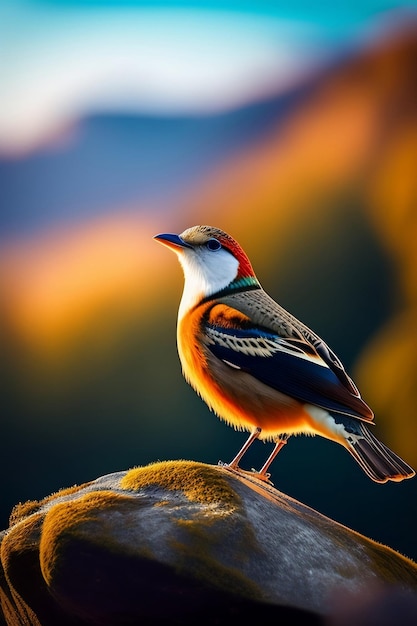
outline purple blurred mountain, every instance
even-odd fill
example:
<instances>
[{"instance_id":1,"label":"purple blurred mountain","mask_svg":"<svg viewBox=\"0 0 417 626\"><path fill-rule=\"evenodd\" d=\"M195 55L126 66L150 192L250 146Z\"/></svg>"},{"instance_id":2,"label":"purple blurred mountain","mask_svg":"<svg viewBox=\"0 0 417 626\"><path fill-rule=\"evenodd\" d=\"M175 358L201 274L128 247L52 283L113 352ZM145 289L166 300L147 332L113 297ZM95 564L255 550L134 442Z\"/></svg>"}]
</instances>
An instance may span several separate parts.
<instances>
[{"instance_id":1,"label":"purple blurred mountain","mask_svg":"<svg viewBox=\"0 0 417 626\"><path fill-rule=\"evenodd\" d=\"M216 114L171 116L110 113L95 113L77 121L69 141L56 145L46 145L20 157L0 155L0 235L2 239L36 232L44 228L114 212L119 207L155 212L172 211L178 208L190 190L239 154L249 152L253 145L262 141L294 112L298 105L308 100L310 96L347 73L348 86L350 64L358 65L369 56L369 47L356 44L356 48L331 51L325 63L287 91L273 94L233 110ZM400 25L394 19L391 36L385 35L386 40L404 37L405 42L410 41L410 51L415 49L416 20L411 18ZM403 48L407 54L407 42ZM377 57L374 66L379 67Z\"/></svg>"},{"instance_id":2,"label":"purple blurred mountain","mask_svg":"<svg viewBox=\"0 0 417 626\"><path fill-rule=\"evenodd\" d=\"M291 92L220 114L200 116L155 116L115 114L94 114L79 121L74 137L63 146L55 147L47 146L17 158L0 157L0 184L3 208L0 212L0 231L3 238L33 232L45 227L82 218L87 219L114 209L118 206L133 206L155 210L170 210L187 187L194 184L208 172L265 134L301 98L306 85Z\"/></svg>"}]
</instances>

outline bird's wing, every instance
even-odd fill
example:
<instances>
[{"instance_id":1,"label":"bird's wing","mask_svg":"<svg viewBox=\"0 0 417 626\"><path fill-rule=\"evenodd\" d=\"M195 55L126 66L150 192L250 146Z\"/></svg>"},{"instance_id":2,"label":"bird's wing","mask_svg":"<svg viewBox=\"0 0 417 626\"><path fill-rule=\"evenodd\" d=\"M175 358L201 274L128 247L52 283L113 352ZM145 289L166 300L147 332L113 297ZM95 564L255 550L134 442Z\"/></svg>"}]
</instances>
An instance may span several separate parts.
<instances>
[{"instance_id":1,"label":"bird's wing","mask_svg":"<svg viewBox=\"0 0 417 626\"><path fill-rule=\"evenodd\" d=\"M245 292L233 295L224 300L225 304L248 316L254 324L270 331L274 334L289 340L300 340L306 351L311 351L322 359L326 365L330 368L349 392L355 396L360 397L358 389L346 372L343 365L337 356L321 338L272 299L264 290L256 291L256 298L252 292ZM372 412L367 406L369 418L374 417Z\"/></svg>"},{"instance_id":2,"label":"bird's wing","mask_svg":"<svg viewBox=\"0 0 417 626\"><path fill-rule=\"evenodd\" d=\"M373 420L373 413L360 396L355 386L347 386L336 373L332 354L324 343L315 345L298 332L293 333L294 336L287 336L259 325L254 324L252 319L241 311L223 303L213 305L204 317L202 331L208 349L217 357L233 368L244 371L263 383L285 394L306 403L314 404L330 411L347 414L369 421ZM335 356L338 366L344 368Z\"/></svg>"}]
</instances>

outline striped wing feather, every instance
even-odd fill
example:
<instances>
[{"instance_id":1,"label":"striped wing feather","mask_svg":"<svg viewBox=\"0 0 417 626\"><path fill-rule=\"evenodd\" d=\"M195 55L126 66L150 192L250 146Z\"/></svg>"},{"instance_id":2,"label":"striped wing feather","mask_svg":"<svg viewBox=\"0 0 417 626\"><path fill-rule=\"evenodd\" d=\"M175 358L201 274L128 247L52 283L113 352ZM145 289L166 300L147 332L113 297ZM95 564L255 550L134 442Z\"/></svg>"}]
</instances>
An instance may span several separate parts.
<instances>
[{"instance_id":1,"label":"striped wing feather","mask_svg":"<svg viewBox=\"0 0 417 626\"><path fill-rule=\"evenodd\" d=\"M316 405L333 412L342 413L371 422L374 414L362 399L356 387L346 373L340 361L321 339L273 301L264 291L267 307L259 306L259 292L257 292L255 308L253 294L242 293L227 297L221 304L215 303L209 313L205 316L203 334L207 339L207 347L215 356L234 368L243 370L265 384L300 401ZM244 297L251 294L251 300Z\"/></svg>"}]
</instances>

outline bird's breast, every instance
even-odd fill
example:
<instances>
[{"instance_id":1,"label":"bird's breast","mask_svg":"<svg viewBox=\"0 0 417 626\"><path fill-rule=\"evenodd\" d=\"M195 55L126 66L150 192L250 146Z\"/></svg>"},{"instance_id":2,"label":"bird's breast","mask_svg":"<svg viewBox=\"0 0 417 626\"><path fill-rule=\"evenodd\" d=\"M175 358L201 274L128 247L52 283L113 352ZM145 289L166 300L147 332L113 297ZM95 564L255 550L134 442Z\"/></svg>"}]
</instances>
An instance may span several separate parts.
<instances>
[{"instance_id":1,"label":"bird's breast","mask_svg":"<svg viewBox=\"0 0 417 626\"><path fill-rule=\"evenodd\" d=\"M306 415L301 403L264 384L249 374L214 356L208 346L208 340L204 333L203 321L213 304L207 303L191 311L179 320L177 334L178 351L182 366L184 377L216 414L237 429L250 430L257 427L262 429L262 436L267 438L283 432L302 432L306 430Z\"/></svg>"}]
</instances>

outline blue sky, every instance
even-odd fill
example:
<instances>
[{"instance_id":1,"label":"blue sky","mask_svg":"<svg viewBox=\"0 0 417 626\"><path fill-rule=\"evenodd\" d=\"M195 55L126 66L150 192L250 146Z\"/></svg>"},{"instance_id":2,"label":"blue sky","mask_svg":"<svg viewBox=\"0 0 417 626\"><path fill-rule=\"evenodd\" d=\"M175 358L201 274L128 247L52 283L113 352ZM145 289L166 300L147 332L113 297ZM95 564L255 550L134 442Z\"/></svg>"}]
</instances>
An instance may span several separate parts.
<instances>
[{"instance_id":1,"label":"blue sky","mask_svg":"<svg viewBox=\"0 0 417 626\"><path fill-rule=\"evenodd\" d=\"M184 0L180 3L176 0L154 0L148 3L141 0L26 0L22 2L14 0L2 0L6 4L22 4L33 7L42 7L52 10L60 8L71 8L77 10L98 8L103 9L143 8L150 9L162 8L166 9L179 8L190 10L198 9L246 13L270 17L303 20L318 23L329 28L343 29L350 25L355 25L380 13L400 7L416 7L416 0L404 0L399 2L394 0L323 0L319 1L311 0L249 0Z\"/></svg>"},{"instance_id":2,"label":"blue sky","mask_svg":"<svg viewBox=\"0 0 417 626\"><path fill-rule=\"evenodd\" d=\"M320 61L335 48L372 34L374 25L388 11L401 7L416 7L416 3L408 0L400 4L386 0L355 0L343 3L328 0L318 3L301 0L270 2L265 1L159 2L84 0L3 0L0 4L0 84L2 88L0 114L0 150L25 149L79 116L96 109L171 111L212 111L227 108L274 88L284 87Z\"/></svg>"}]
</instances>

